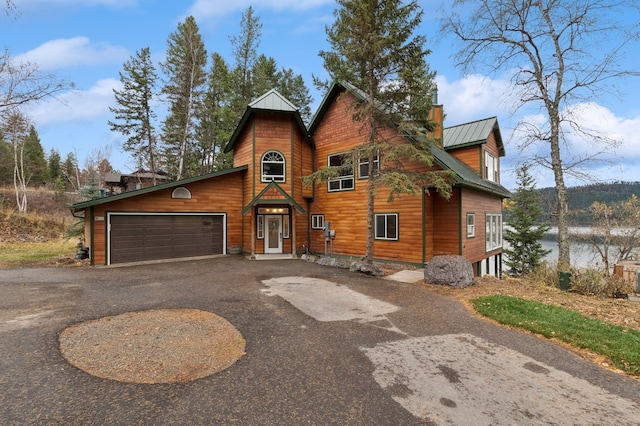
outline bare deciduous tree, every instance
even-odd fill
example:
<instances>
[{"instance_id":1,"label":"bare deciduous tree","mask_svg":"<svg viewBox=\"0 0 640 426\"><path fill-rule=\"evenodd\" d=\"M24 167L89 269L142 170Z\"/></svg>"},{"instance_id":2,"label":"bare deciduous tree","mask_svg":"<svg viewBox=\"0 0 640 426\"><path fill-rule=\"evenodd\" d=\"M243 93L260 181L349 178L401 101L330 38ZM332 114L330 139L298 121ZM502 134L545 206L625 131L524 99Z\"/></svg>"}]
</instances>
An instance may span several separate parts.
<instances>
[{"instance_id":1,"label":"bare deciduous tree","mask_svg":"<svg viewBox=\"0 0 640 426\"><path fill-rule=\"evenodd\" d=\"M25 141L29 133L30 124L28 118L17 109L13 109L8 112L6 111L0 116L2 124L1 127L4 134L8 138L13 149L13 179L17 205L19 213L26 213L28 201L26 191L29 179L26 172L24 158L24 149Z\"/></svg>"},{"instance_id":2,"label":"bare deciduous tree","mask_svg":"<svg viewBox=\"0 0 640 426\"><path fill-rule=\"evenodd\" d=\"M73 83L59 79L55 74L43 72L39 69L38 65L30 62L24 62L16 61L6 49L0 56L0 111L10 108L14 108L41 101L50 98L56 98L57 94L74 87Z\"/></svg>"},{"instance_id":3,"label":"bare deciduous tree","mask_svg":"<svg viewBox=\"0 0 640 426\"><path fill-rule=\"evenodd\" d=\"M545 117L544 123L521 122L518 126L525 136L522 144L535 143L546 147L545 153L536 157L537 163L550 168L553 172L558 199L557 209L559 258L558 267L564 269L570 266L568 222L568 198L564 176L589 158L579 158L573 163L568 162L566 132L571 131L590 143L601 141L611 145L612 140L589 129L589 123L575 121L571 108L578 102L595 99L603 93L615 88L614 83L624 76L640 75L637 71L625 69L619 65L640 34L637 15L640 7L635 0L455 0L453 8L445 14L442 23L442 31L456 35L462 44L456 56L457 64L466 70L475 69L487 70L496 73L510 73L514 91L512 99L517 109L526 106L538 107ZM603 148L593 148L591 152L600 153Z\"/></svg>"}]
</instances>

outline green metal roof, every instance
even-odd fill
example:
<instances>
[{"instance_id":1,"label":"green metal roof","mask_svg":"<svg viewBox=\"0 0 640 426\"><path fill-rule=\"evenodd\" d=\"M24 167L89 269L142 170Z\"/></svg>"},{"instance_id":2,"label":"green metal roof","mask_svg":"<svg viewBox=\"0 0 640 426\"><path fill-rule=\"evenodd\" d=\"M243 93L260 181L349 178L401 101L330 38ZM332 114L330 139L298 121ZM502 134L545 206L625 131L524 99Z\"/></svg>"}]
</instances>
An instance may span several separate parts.
<instances>
[{"instance_id":1,"label":"green metal roof","mask_svg":"<svg viewBox=\"0 0 640 426\"><path fill-rule=\"evenodd\" d=\"M248 105L254 109L265 110L280 111L295 112L299 109L278 92L274 89L272 89L260 97Z\"/></svg>"},{"instance_id":2,"label":"green metal roof","mask_svg":"<svg viewBox=\"0 0 640 426\"><path fill-rule=\"evenodd\" d=\"M505 153L503 142L499 130L497 116L484 119L449 127L443 129L443 145L445 150L459 147L486 143L487 140L492 132L496 131L496 140L500 155L504 157Z\"/></svg>"},{"instance_id":3,"label":"green metal roof","mask_svg":"<svg viewBox=\"0 0 640 426\"><path fill-rule=\"evenodd\" d=\"M145 188L138 190L126 192L110 196L77 203L70 206L72 213L84 210L89 207L128 198L169 188L181 186L191 183L197 182L211 178L247 170L248 166L244 166L238 167L212 173L165 183L158 185Z\"/></svg>"},{"instance_id":4,"label":"green metal roof","mask_svg":"<svg viewBox=\"0 0 640 426\"><path fill-rule=\"evenodd\" d=\"M229 141L225 147L223 152L227 153L234 149L242 130L246 125L250 118L256 111L275 112L289 114L293 116L300 129L302 134L309 145L313 147L313 143L308 134L307 129L301 118L298 108L291 103L287 99L274 89L272 89L255 100L248 105L241 119Z\"/></svg>"},{"instance_id":5,"label":"green metal roof","mask_svg":"<svg viewBox=\"0 0 640 426\"><path fill-rule=\"evenodd\" d=\"M437 163L444 169L452 170L456 175L456 180L458 184L489 192L502 197L510 198L512 193L501 185L495 183L481 178L475 171L459 160L441 148L432 145L431 150Z\"/></svg>"}]
</instances>

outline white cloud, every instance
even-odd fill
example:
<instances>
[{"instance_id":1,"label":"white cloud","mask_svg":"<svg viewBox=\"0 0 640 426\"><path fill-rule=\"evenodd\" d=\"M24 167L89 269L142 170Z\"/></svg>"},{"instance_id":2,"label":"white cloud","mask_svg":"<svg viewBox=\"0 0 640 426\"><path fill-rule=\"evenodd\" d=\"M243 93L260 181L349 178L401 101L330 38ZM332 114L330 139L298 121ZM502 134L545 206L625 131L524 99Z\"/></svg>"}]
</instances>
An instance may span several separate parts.
<instances>
[{"instance_id":1,"label":"white cloud","mask_svg":"<svg viewBox=\"0 0 640 426\"><path fill-rule=\"evenodd\" d=\"M53 100L33 106L27 112L29 116L33 119L37 126L55 124L75 122L85 122L98 119L106 122L107 118L110 113L108 107L114 105L115 101L113 89L121 89L121 84L118 80L112 79L104 79L99 81L87 91L71 91L59 96L59 100Z\"/></svg>"},{"instance_id":2,"label":"white cloud","mask_svg":"<svg viewBox=\"0 0 640 426\"><path fill-rule=\"evenodd\" d=\"M50 70L82 65L87 66L91 66L110 63L121 63L129 57L129 52L124 47L113 46L106 43L91 43L90 38L79 36L68 39L58 39L49 41L41 45L34 49L15 57L17 61L26 61L38 64L41 69Z\"/></svg>"},{"instance_id":3,"label":"white cloud","mask_svg":"<svg viewBox=\"0 0 640 426\"><path fill-rule=\"evenodd\" d=\"M445 76L437 75L435 80L438 86L439 103L443 104L446 117L445 127L494 116L499 116L505 114L507 108L501 100L508 87L508 82L501 80L493 80L488 77L476 74L466 76L462 79L449 82Z\"/></svg>"},{"instance_id":4,"label":"white cloud","mask_svg":"<svg viewBox=\"0 0 640 426\"><path fill-rule=\"evenodd\" d=\"M334 3L334 0L263 0L258 3L252 0L241 0L222 2L218 0L196 0L194 4L187 10L187 15L193 15L197 20L211 18L215 18L225 16L235 11L244 10L250 6L263 10L267 9L279 11L285 10L289 11L294 10L305 10L323 6Z\"/></svg>"},{"instance_id":5,"label":"white cloud","mask_svg":"<svg viewBox=\"0 0 640 426\"><path fill-rule=\"evenodd\" d=\"M439 102L443 104L446 116L445 127L497 115L508 154L501 160L503 185L511 189L515 189L515 169L518 163L534 156L549 157L549 148L547 143L537 143L527 147L523 147L524 135L512 130L519 120L541 128L549 121L544 114L523 115L524 109L520 114L514 115L511 100L515 99L508 80L493 79L480 75L468 75L461 79L450 81L444 76L438 75L436 79L439 91ZM640 181L640 127L640 115L626 117L618 115L608 108L595 102L573 104L565 113L588 130L619 143L614 147L609 140L599 145L587 142L568 127L564 128L567 143L562 145L562 156L566 165L598 152L597 161L586 163L579 169L593 181L578 180L567 173L566 178L567 186L583 185L595 181ZM553 176L550 170L541 168L533 171L538 187L554 186ZM531 106L530 111L536 110Z\"/></svg>"}]
</instances>

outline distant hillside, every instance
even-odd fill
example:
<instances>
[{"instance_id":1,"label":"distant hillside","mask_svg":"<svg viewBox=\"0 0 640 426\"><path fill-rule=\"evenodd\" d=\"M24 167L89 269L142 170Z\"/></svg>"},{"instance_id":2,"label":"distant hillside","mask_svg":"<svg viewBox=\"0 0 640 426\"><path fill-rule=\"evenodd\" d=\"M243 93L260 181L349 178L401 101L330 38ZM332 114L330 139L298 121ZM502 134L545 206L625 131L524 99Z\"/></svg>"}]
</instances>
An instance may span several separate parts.
<instances>
[{"instance_id":1,"label":"distant hillside","mask_svg":"<svg viewBox=\"0 0 640 426\"><path fill-rule=\"evenodd\" d=\"M591 220L589 209L593 202L598 201L604 203L612 203L629 199L633 193L640 198L640 182L617 182L615 183L602 183L568 188L569 208L572 213L572 224L577 225L582 225L589 224ZM541 194L544 201L545 221L553 224L557 218L555 214L557 199L554 187L538 189Z\"/></svg>"}]
</instances>

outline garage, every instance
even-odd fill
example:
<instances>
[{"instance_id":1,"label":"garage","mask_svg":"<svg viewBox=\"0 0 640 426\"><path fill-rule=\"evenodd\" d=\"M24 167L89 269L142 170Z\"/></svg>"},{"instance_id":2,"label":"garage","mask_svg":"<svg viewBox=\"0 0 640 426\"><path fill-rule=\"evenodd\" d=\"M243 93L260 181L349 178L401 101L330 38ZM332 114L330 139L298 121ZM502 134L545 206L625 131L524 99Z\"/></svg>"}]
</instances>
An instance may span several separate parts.
<instances>
[{"instance_id":1,"label":"garage","mask_svg":"<svg viewBox=\"0 0 640 426\"><path fill-rule=\"evenodd\" d=\"M222 214L149 214L109 213L108 218L108 242L109 264L212 255L225 253L225 228L226 216Z\"/></svg>"}]
</instances>

